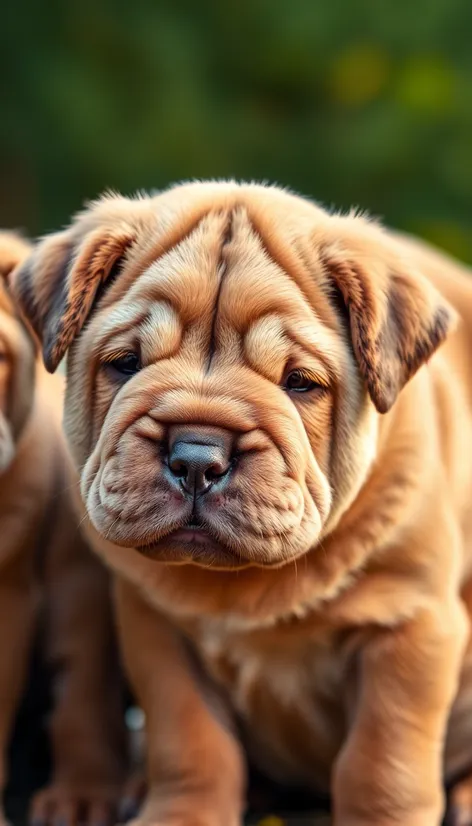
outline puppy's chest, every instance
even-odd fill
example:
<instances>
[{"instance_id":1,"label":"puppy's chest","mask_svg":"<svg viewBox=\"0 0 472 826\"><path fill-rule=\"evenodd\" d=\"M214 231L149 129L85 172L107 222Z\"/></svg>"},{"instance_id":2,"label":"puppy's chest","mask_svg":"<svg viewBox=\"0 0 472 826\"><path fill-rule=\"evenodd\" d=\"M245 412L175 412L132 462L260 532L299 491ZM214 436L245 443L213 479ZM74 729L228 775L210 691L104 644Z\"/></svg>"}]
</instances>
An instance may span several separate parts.
<instances>
[{"instance_id":1,"label":"puppy's chest","mask_svg":"<svg viewBox=\"0 0 472 826\"><path fill-rule=\"evenodd\" d=\"M207 673L222 687L240 721L248 752L260 769L279 781L306 783L328 791L331 766L344 738L345 725L344 712L348 679L349 660L342 642L330 631L313 632L301 627L240 632L231 631L216 621L202 621L192 634Z\"/></svg>"}]
</instances>

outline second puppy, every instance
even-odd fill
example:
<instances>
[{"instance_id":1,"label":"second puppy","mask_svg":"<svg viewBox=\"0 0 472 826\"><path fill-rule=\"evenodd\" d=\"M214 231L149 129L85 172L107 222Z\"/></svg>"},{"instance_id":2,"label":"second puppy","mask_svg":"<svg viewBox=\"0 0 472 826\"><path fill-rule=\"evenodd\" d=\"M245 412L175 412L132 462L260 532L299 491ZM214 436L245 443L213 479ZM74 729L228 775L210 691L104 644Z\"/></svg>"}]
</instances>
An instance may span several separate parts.
<instances>
[{"instance_id":1,"label":"second puppy","mask_svg":"<svg viewBox=\"0 0 472 826\"><path fill-rule=\"evenodd\" d=\"M61 428L64 383L60 376L50 377L37 359L35 342L16 310L4 282L10 271L29 253L29 245L14 235L0 232L0 652L0 787L3 791L7 777L6 752L18 702L23 690L39 610L44 616L44 658L53 676L54 707L51 724L53 775L51 785L34 798L31 815L36 825L59 820L65 826L80 818L84 822L105 824L111 819L123 769L124 745L120 683L115 653L108 587L108 575L84 543L70 501L73 484Z\"/></svg>"}]
</instances>

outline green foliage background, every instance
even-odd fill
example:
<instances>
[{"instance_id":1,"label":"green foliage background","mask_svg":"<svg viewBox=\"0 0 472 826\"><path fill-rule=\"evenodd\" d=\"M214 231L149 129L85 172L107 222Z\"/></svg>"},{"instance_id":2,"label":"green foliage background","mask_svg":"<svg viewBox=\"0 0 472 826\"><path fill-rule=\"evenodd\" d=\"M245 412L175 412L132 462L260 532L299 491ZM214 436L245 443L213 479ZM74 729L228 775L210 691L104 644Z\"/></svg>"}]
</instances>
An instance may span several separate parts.
<instances>
[{"instance_id":1,"label":"green foliage background","mask_svg":"<svg viewBox=\"0 0 472 826\"><path fill-rule=\"evenodd\" d=\"M360 205L395 226L418 232L472 262L472 3L468 0L319 0L157 0L12 0L2 5L0 25L0 224L21 227L34 234L58 227L85 201L107 187L132 192L139 188L159 188L181 178L224 176L276 180L331 206Z\"/></svg>"}]
</instances>

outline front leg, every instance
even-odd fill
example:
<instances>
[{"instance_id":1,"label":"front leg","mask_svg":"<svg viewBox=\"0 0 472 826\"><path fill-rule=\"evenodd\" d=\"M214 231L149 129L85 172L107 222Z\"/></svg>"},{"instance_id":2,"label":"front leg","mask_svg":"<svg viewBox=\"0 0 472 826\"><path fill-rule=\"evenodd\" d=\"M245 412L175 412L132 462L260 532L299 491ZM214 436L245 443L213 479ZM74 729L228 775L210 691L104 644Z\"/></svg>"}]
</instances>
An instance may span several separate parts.
<instances>
[{"instance_id":1,"label":"front leg","mask_svg":"<svg viewBox=\"0 0 472 826\"><path fill-rule=\"evenodd\" d=\"M422 610L414 618L396 629L375 631L359 653L357 692L351 711L351 729L335 768L333 788L335 826L439 826L444 808L442 781L443 748L449 711L456 691L463 649L467 633L467 622L461 606L457 604L449 608L443 606Z\"/></svg>"},{"instance_id":2,"label":"front leg","mask_svg":"<svg viewBox=\"0 0 472 826\"><path fill-rule=\"evenodd\" d=\"M117 612L125 664L138 701L146 716L148 794L137 823L156 826L241 826L244 803L245 769L241 748L231 729L231 721L227 719L221 703L213 692L210 684L197 676L182 640L168 621L146 603L131 585L120 580L117 585Z\"/></svg>"}]
</instances>

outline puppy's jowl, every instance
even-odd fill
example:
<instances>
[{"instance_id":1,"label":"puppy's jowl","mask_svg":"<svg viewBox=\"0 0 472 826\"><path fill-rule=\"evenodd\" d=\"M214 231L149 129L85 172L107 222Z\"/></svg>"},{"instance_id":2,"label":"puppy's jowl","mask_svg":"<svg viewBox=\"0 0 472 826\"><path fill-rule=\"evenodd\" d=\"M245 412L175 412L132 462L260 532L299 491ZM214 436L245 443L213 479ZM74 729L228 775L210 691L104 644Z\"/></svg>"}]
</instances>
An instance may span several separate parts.
<instances>
[{"instance_id":1,"label":"puppy's jowl","mask_svg":"<svg viewBox=\"0 0 472 826\"><path fill-rule=\"evenodd\" d=\"M16 710L24 688L33 638L40 617L43 662L52 676L53 707L50 724L53 771L50 785L35 796L30 815L36 826L52 823L73 826L79 817L84 824L109 823L116 804L123 771L122 722L119 680L114 658L112 621L107 572L81 539L70 493L76 482L61 430L64 382L60 376L49 376L38 357L37 346L3 283L10 271L30 254L29 245L12 234L0 233L0 791L7 780L6 752Z\"/></svg>"},{"instance_id":2,"label":"puppy's jowl","mask_svg":"<svg viewBox=\"0 0 472 826\"><path fill-rule=\"evenodd\" d=\"M238 826L244 810L247 760L277 782L332 792L335 826L434 826L443 813L443 780L458 777L472 761L472 658L468 654L467 583L471 568L472 426L472 281L459 265L409 239L394 236L363 217L330 215L313 204L274 188L209 182L182 186L151 198L106 197L78 216L67 230L43 240L13 278L15 293L42 342L46 366L52 371L68 351L65 426L80 477L81 504L94 546L116 575L116 604L127 672L147 717L149 791L138 822L163 826ZM461 818L469 814L466 780L454 792Z\"/></svg>"}]
</instances>

